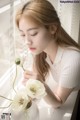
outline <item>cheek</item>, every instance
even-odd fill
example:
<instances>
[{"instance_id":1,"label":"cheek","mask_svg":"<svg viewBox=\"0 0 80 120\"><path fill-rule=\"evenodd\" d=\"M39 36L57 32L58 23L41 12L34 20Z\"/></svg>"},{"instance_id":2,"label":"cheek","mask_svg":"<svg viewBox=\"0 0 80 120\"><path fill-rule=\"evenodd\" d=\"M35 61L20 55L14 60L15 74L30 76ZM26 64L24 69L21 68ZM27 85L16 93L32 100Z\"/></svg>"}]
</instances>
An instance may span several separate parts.
<instances>
[{"instance_id":1,"label":"cheek","mask_svg":"<svg viewBox=\"0 0 80 120\"><path fill-rule=\"evenodd\" d=\"M38 46L43 49L45 49L49 43L50 42L50 38L49 35L45 34L41 35L39 35L37 39L37 46Z\"/></svg>"}]
</instances>

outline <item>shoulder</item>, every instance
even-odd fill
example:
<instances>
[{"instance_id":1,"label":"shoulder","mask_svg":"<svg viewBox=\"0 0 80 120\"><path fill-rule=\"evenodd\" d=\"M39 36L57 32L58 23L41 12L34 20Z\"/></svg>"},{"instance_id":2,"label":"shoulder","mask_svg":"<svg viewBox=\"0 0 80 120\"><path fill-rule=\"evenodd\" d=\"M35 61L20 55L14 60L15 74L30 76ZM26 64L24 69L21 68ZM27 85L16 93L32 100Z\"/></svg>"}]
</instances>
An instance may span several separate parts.
<instances>
[{"instance_id":1,"label":"shoulder","mask_svg":"<svg viewBox=\"0 0 80 120\"><path fill-rule=\"evenodd\" d=\"M74 88L79 85L80 85L80 51L79 51L72 49L67 48L66 50L65 48L63 55L61 63L62 63L61 66L62 64L61 68L60 83L61 86L68 88Z\"/></svg>"},{"instance_id":2,"label":"shoulder","mask_svg":"<svg viewBox=\"0 0 80 120\"><path fill-rule=\"evenodd\" d=\"M66 65L71 64L79 64L80 66L80 50L70 48L69 46L68 48L64 48L64 51L62 59L63 64L67 63L66 64Z\"/></svg>"},{"instance_id":3,"label":"shoulder","mask_svg":"<svg viewBox=\"0 0 80 120\"><path fill-rule=\"evenodd\" d=\"M66 79L67 77L69 80L69 78L73 80L75 79L76 81L77 77L79 81L80 77L80 51L68 48L67 47L64 51L61 63L61 73L63 76L67 75Z\"/></svg>"}]
</instances>

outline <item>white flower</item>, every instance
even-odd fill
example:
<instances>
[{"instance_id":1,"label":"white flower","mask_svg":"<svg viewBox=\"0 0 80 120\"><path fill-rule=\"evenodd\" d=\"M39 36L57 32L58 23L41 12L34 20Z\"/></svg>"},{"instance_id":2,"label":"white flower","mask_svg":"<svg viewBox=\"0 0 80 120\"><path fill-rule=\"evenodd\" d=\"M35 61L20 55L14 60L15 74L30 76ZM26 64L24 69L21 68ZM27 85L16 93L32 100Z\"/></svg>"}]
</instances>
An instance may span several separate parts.
<instances>
[{"instance_id":1,"label":"white flower","mask_svg":"<svg viewBox=\"0 0 80 120\"><path fill-rule=\"evenodd\" d=\"M42 83L38 80L33 79L29 79L26 84L26 89L28 96L32 97L30 98L35 98L39 99L45 96L46 95L45 88L43 84L44 83Z\"/></svg>"},{"instance_id":2,"label":"white flower","mask_svg":"<svg viewBox=\"0 0 80 120\"><path fill-rule=\"evenodd\" d=\"M26 109L26 107L30 101L30 99L27 95L25 91L19 91L15 96L13 101L11 105L11 108L15 110L15 111L19 111L18 112Z\"/></svg>"}]
</instances>

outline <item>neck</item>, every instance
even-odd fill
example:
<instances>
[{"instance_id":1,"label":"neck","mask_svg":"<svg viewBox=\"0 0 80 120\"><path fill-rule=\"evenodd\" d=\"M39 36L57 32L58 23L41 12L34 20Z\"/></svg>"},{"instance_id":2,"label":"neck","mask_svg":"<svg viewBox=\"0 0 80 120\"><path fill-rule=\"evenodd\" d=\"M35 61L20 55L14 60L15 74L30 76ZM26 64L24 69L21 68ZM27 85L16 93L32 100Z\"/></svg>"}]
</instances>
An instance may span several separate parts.
<instances>
[{"instance_id":1,"label":"neck","mask_svg":"<svg viewBox=\"0 0 80 120\"><path fill-rule=\"evenodd\" d=\"M58 45L53 41L52 40L48 46L44 51L49 57L52 63L54 63L54 59L55 59L57 53Z\"/></svg>"}]
</instances>

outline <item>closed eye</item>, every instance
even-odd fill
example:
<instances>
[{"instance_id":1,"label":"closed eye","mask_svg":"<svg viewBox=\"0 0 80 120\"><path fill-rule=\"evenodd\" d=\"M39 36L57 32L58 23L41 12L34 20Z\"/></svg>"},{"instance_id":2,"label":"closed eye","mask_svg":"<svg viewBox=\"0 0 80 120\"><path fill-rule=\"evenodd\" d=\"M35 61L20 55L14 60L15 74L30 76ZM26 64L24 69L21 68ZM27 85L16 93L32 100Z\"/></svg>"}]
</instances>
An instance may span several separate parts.
<instances>
[{"instance_id":1,"label":"closed eye","mask_svg":"<svg viewBox=\"0 0 80 120\"><path fill-rule=\"evenodd\" d=\"M32 34L29 35L33 36L36 36L38 34L36 33Z\"/></svg>"},{"instance_id":2,"label":"closed eye","mask_svg":"<svg viewBox=\"0 0 80 120\"><path fill-rule=\"evenodd\" d=\"M21 35L21 37L25 37L25 35Z\"/></svg>"}]
</instances>

